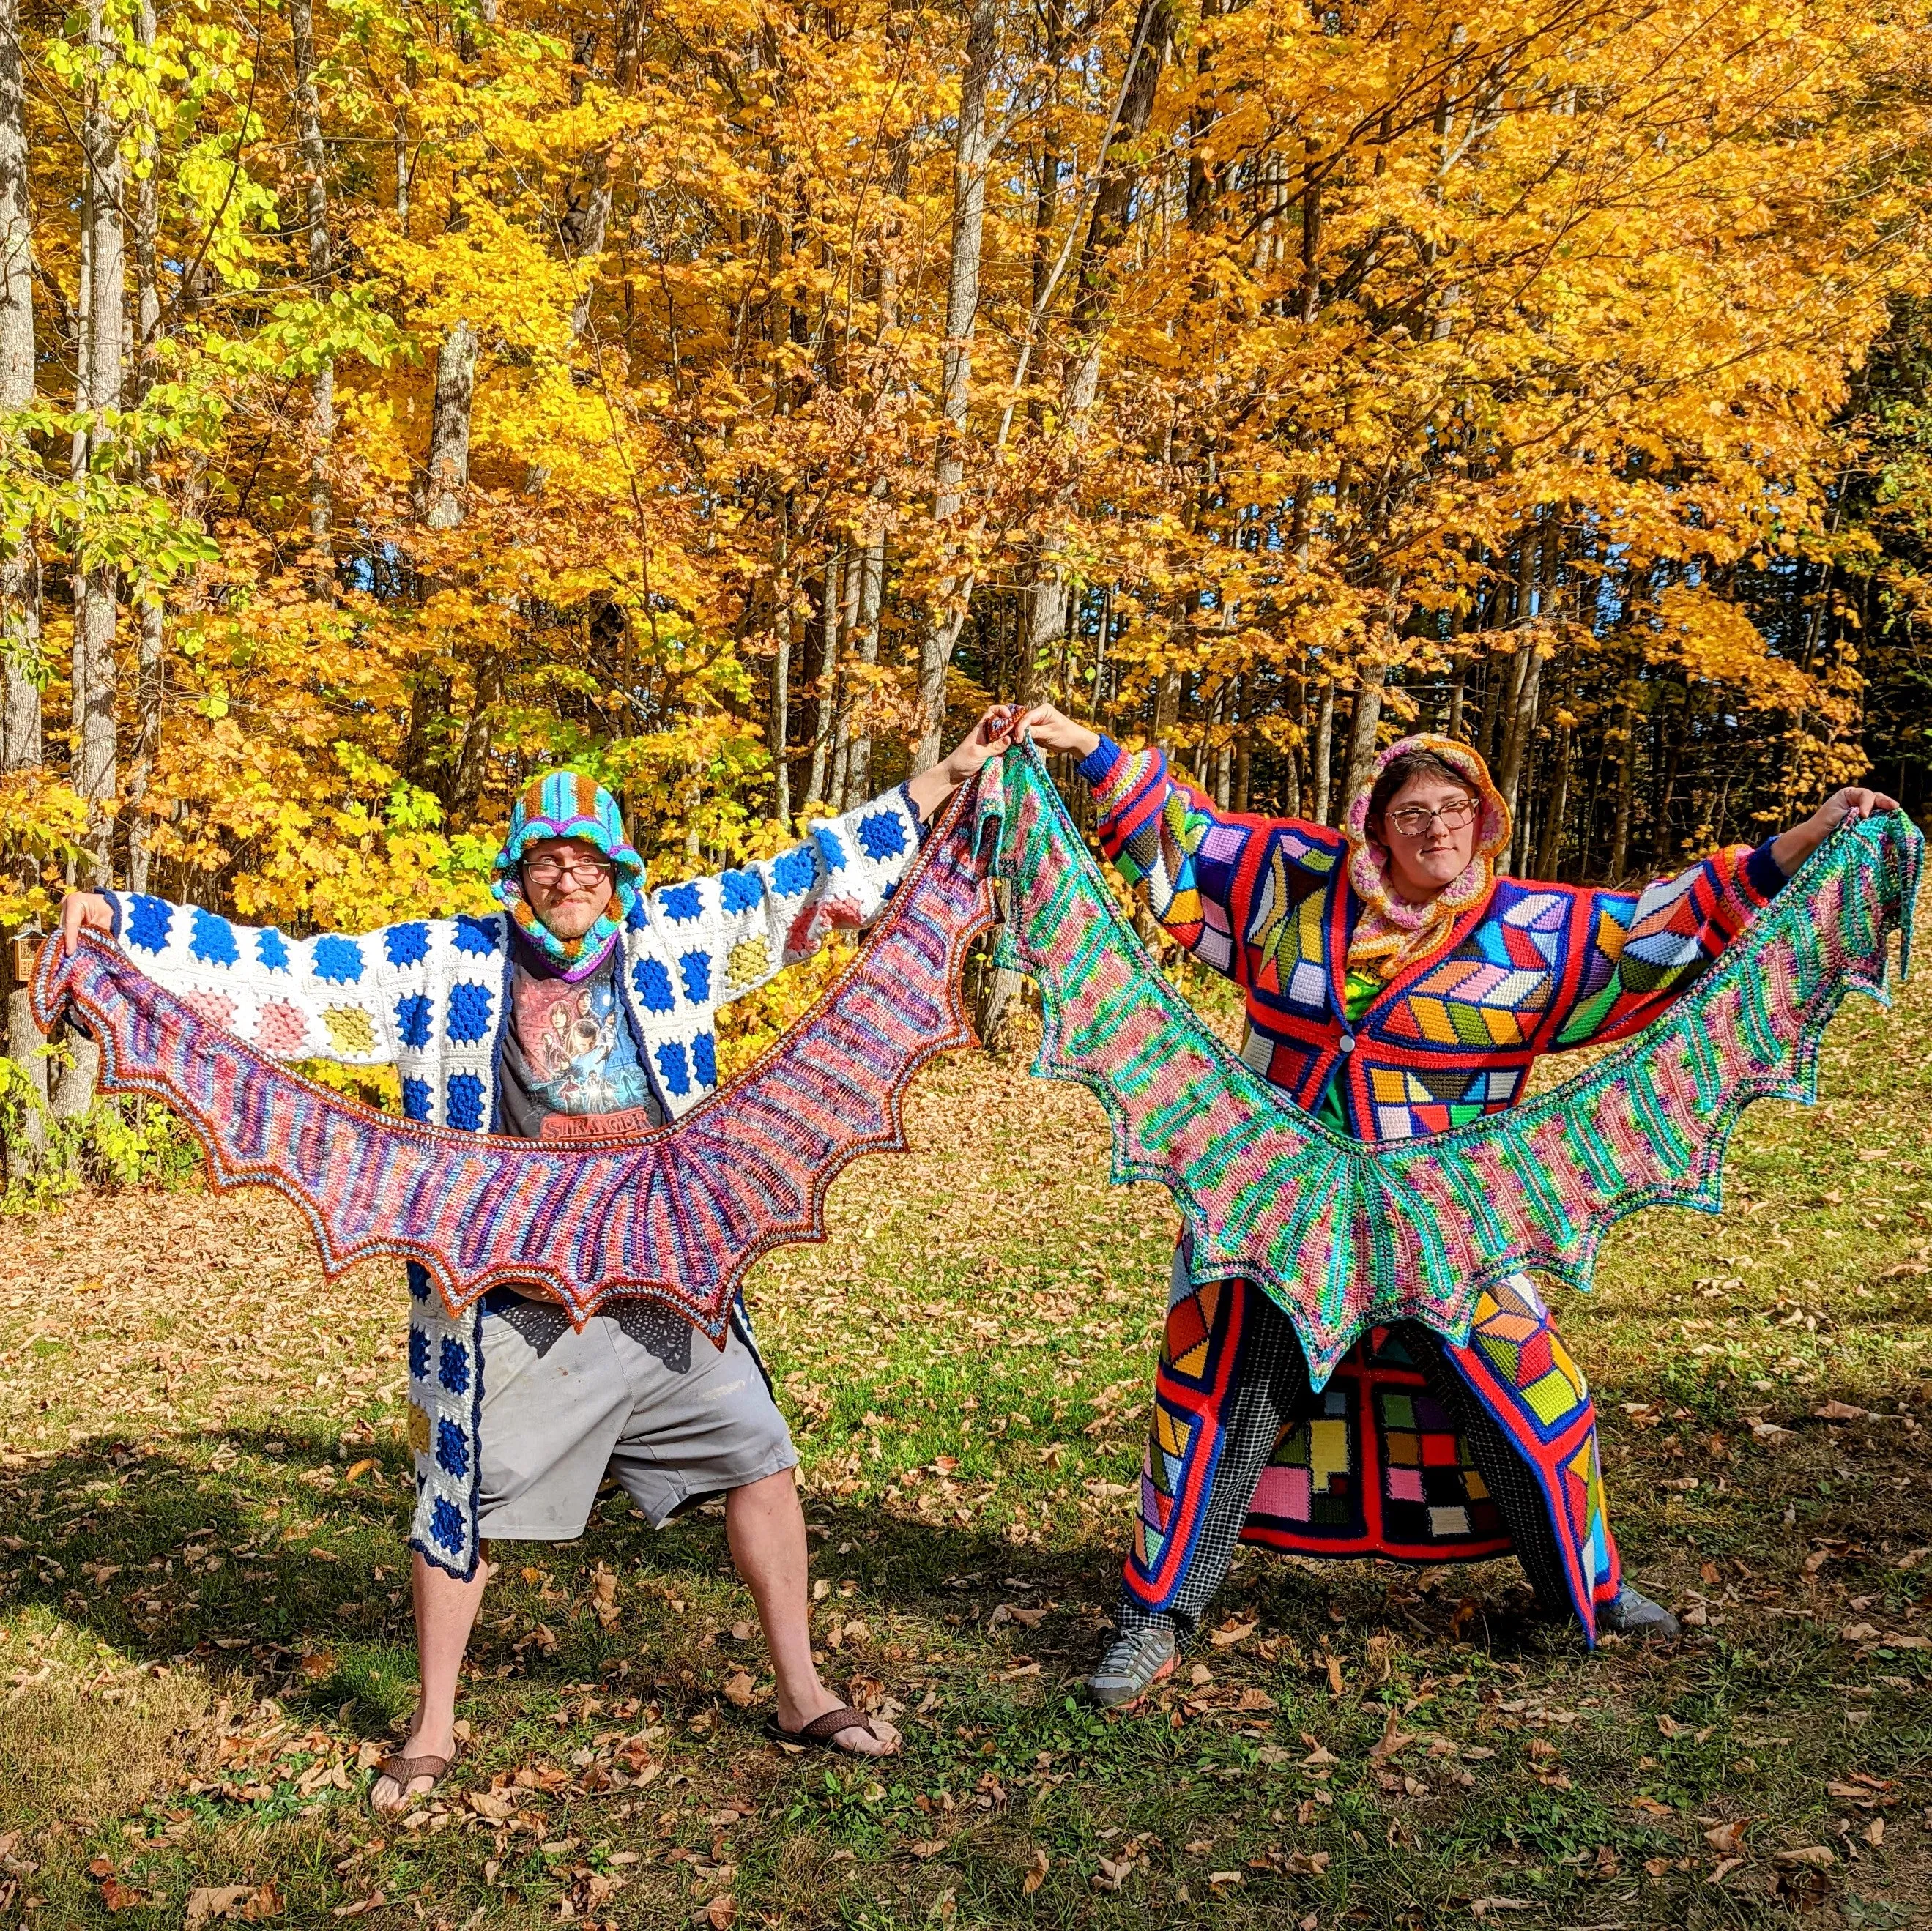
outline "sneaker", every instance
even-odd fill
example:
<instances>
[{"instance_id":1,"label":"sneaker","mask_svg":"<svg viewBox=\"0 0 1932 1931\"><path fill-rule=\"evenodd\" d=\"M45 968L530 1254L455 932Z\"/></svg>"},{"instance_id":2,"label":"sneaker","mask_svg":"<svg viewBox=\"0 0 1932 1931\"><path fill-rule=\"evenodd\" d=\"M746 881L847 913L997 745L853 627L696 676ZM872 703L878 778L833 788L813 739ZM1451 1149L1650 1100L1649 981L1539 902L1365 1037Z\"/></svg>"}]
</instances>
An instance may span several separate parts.
<instances>
[{"instance_id":1,"label":"sneaker","mask_svg":"<svg viewBox=\"0 0 1932 1931\"><path fill-rule=\"evenodd\" d=\"M1677 1618L1670 1612L1626 1582L1610 1602L1597 1608L1596 1618L1599 1627L1628 1636L1660 1640L1674 1640L1682 1633Z\"/></svg>"},{"instance_id":2,"label":"sneaker","mask_svg":"<svg viewBox=\"0 0 1932 1931\"><path fill-rule=\"evenodd\" d=\"M1154 1624L1120 1633L1110 1645L1094 1672L1087 1679L1086 1689L1093 1702L1102 1708L1129 1708L1138 1702L1155 1684L1173 1673L1178 1657L1174 1631L1165 1624Z\"/></svg>"}]
</instances>

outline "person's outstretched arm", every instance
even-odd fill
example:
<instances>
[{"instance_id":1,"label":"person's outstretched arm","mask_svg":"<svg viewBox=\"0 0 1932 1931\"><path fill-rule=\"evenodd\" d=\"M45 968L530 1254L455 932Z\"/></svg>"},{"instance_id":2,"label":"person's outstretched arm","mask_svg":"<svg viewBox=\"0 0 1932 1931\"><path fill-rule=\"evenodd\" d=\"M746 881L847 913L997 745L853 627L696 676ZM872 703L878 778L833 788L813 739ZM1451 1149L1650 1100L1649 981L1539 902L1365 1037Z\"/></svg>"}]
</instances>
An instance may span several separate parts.
<instances>
[{"instance_id":1,"label":"person's outstretched arm","mask_svg":"<svg viewBox=\"0 0 1932 1931\"><path fill-rule=\"evenodd\" d=\"M1202 793L1172 775L1157 747L1128 754L1105 736L1043 705L1015 721L1012 734L1029 733L1038 745L1080 758L1079 774L1090 789L1100 817L1097 831L1102 851L1130 885L1144 892L1148 907L1168 935L1219 972L1240 979L1249 911L1238 883L1244 860L1256 838L1276 837L1276 854L1284 865L1310 859L1325 876L1341 844L1338 833L1293 820L1260 819L1223 811Z\"/></svg>"},{"instance_id":2,"label":"person's outstretched arm","mask_svg":"<svg viewBox=\"0 0 1932 1931\"><path fill-rule=\"evenodd\" d=\"M744 996L815 952L832 931L861 929L877 919L918 853L925 826L952 793L1007 742L1008 710L994 706L946 759L887 793L838 817L814 822L802 842L773 858L650 892L646 910L677 964L680 986L639 985L648 1010L670 1011L679 994L694 1006L721 1005Z\"/></svg>"},{"instance_id":3,"label":"person's outstretched arm","mask_svg":"<svg viewBox=\"0 0 1932 1931\"><path fill-rule=\"evenodd\" d=\"M85 928L105 934L149 977L194 1006L205 1017L276 1059L325 1060L364 1066L392 1063L398 1056L399 1027L425 1033L434 1022L427 991L427 967L435 951L453 949L452 966L476 965L495 951L474 920L408 922L356 937L331 933L295 940L272 927L251 927L194 906L176 904L149 895L114 892L68 894L62 902L58 943L64 954ZM451 990L452 1027L489 1015L470 1010L494 997L488 985Z\"/></svg>"},{"instance_id":4,"label":"person's outstretched arm","mask_svg":"<svg viewBox=\"0 0 1932 1931\"><path fill-rule=\"evenodd\" d=\"M1837 793L1806 820L1756 847L1729 846L1636 893L1606 890L1588 892L1588 937L1581 972L1573 977L1550 1043L1560 1050L1628 1036L1649 1024L1693 985L1836 826L1899 807L1891 797L1863 787L1848 787Z\"/></svg>"}]
</instances>

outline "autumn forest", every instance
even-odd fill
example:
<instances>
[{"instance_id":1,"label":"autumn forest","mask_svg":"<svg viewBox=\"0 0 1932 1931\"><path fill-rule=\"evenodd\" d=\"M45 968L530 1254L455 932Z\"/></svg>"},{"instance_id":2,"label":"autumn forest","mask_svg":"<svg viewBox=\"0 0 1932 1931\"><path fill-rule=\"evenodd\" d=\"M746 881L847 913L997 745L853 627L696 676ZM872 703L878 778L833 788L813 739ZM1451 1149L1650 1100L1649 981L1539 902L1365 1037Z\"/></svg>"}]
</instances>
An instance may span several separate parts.
<instances>
[{"instance_id":1,"label":"autumn forest","mask_svg":"<svg viewBox=\"0 0 1932 1931\"><path fill-rule=\"evenodd\" d=\"M1126 740L1158 739L1223 803L1333 820L1378 742L1426 726L1476 743L1518 811L1514 869L1568 879L1628 877L1719 840L1754 839L1858 775L1932 805L1931 43L1921 0L1556 0L1306 7L1296 0L0 0L1 927L32 926L68 882L112 882L309 931L474 904L510 793L536 769L569 760L610 782L658 875L774 847L803 814L855 802L925 763L988 697L1046 696Z\"/></svg>"}]
</instances>

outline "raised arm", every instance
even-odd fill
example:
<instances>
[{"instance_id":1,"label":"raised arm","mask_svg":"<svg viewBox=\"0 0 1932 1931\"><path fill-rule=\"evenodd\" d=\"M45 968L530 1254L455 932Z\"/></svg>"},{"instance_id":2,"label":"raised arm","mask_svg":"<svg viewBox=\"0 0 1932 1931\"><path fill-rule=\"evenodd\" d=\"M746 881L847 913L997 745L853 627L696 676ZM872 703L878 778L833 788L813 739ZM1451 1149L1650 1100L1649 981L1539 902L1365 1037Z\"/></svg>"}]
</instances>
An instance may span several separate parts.
<instances>
[{"instance_id":1,"label":"raised arm","mask_svg":"<svg viewBox=\"0 0 1932 1931\"><path fill-rule=\"evenodd\" d=\"M1831 831L1840 823L1898 807L1890 797L1859 787L1838 792L1807 820L1755 847L1725 847L1673 877L1656 881L1637 895L1604 890L1580 895L1587 908L1580 972L1573 979L1550 1043L1559 1050L1597 1043L1640 1031L1692 985Z\"/></svg>"},{"instance_id":2,"label":"raised arm","mask_svg":"<svg viewBox=\"0 0 1932 1931\"><path fill-rule=\"evenodd\" d=\"M1157 748L1128 754L1111 740L1048 706L1040 706L1016 722L1014 732L1028 731L1038 745L1080 757L1079 775L1090 787L1100 816L1097 835L1106 856L1130 885L1144 892L1149 909L1168 934L1215 970L1240 979L1245 923L1239 880L1251 843L1293 823L1223 813L1203 793L1172 775ZM1319 828L1297 826L1310 846L1324 849L1340 844L1336 835Z\"/></svg>"},{"instance_id":3,"label":"raised arm","mask_svg":"<svg viewBox=\"0 0 1932 1931\"><path fill-rule=\"evenodd\" d=\"M428 1003L415 985L439 934L461 951L464 921L403 925L356 937L332 934L292 940L275 928L247 926L197 907L178 905L143 894L70 894L62 903L60 944L70 948L82 926L105 931L143 972L222 1027L278 1060L320 1059L367 1066L388 1063L397 1058L398 1027L409 1027Z\"/></svg>"},{"instance_id":4,"label":"raised arm","mask_svg":"<svg viewBox=\"0 0 1932 1931\"><path fill-rule=\"evenodd\" d=\"M802 843L770 859L653 891L647 896L646 912L676 960L684 997L694 1003L724 1004L755 990L783 970L812 955L832 931L861 929L877 919L917 853L926 823L956 789L1006 743L1009 712L997 706L988 711L949 757L882 796L839 816L812 823Z\"/></svg>"}]
</instances>

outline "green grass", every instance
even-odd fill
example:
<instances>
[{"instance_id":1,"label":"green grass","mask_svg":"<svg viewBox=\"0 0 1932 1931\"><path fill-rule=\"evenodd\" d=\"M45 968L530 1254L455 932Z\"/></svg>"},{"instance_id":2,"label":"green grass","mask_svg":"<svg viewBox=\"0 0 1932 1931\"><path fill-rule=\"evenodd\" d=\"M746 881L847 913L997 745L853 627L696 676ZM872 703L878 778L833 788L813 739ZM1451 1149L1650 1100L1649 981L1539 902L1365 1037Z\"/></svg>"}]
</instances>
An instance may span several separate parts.
<instances>
[{"instance_id":1,"label":"green grass","mask_svg":"<svg viewBox=\"0 0 1932 1931\"><path fill-rule=\"evenodd\" d=\"M1085 1096L980 1059L937 1067L915 1090L911 1156L865 1164L836 1191L829 1243L777 1256L753 1278L752 1306L805 1459L820 1641L832 1681L898 1715L907 1751L877 1767L785 1756L763 1738L770 1678L713 1514L651 1533L613 1497L577 1545L512 1547L486 1604L462 1711L471 1735L446 1801L380 1828L362 1805L367 1761L407 1715L414 1678L404 1548L410 1477L398 1428L405 1296L381 1270L323 1287L294 1215L271 1197L118 1193L0 1223L0 1924L177 1925L196 1888L248 1887L227 1906L292 1925L434 1926L740 1925L1702 1926L1928 1921L1932 1540L1924 1446L1932 1439L1932 1180L1924 995L1888 1015L1855 1002L1828 1041L1820 1109L1759 1108L1739 1136L1726 1216L1644 1216L1612 1241L1598 1294L1559 1311L1600 1400L1612 1516L1634 1576L1692 1618L1684 1644L1659 1652L1534 1623L1513 1563L1428 1570L1243 1556L1218 1614L1250 1633L1202 1652L1142 1715L1102 1718L1072 1698L1114 1596L1174 1219L1163 1195L1106 1188L1102 1124ZM596 1615L598 1571L616 1576L614 1623ZM1819 1419L1833 1402L1880 1418Z\"/></svg>"}]
</instances>

